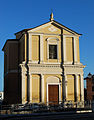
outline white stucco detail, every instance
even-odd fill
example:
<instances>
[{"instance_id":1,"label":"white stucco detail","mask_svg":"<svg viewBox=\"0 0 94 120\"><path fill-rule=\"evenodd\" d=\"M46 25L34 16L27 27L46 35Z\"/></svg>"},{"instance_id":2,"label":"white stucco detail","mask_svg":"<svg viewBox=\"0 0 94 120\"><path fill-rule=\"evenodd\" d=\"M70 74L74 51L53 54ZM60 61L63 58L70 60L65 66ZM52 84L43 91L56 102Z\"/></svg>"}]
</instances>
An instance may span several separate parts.
<instances>
[{"instance_id":1,"label":"white stucco detail","mask_svg":"<svg viewBox=\"0 0 94 120\"><path fill-rule=\"evenodd\" d=\"M78 75L76 73L75 77L75 81L76 85L75 83L76 93L76 101L78 101L78 90L79 92L78 85Z\"/></svg>"},{"instance_id":2,"label":"white stucco detail","mask_svg":"<svg viewBox=\"0 0 94 120\"><path fill-rule=\"evenodd\" d=\"M30 81L30 102L32 102L32 74L29 75Z\"/></svg>"},{"instance_id":3,"label":"white stucco detail","mask_svg":"<svg viewBox=\"0 0 94 120\"><path fill-rule=\"evenodd\" d=\"M24 105L25 101L25 91L26 93L25 89L26 91L25 86L25 75L26 74L22 73L22 78L21 82L22 86L22 93L21 91L22 95L22 102Z\"/></svg>"},{"instance_id":4,"label":"white stucco detail","mask_svg":"<svg viewBox=\"0 0 94 120\"><path fill-rule=\"evenodd\" d=\"M67 79L67 75L64 75L64 99L66 102L67 98L67 81L68 83Z\"/></svg>"},{"instance_id":5,"label":"white stucco detail","mask_svg":"<svg viewBox=\"0 0 94 120\"><path fill-rule=\"evenodd\" d=\"M44 101L44 96L45 92L44 89L45 91L44 86L44 76L45 75L41 74L41 93L42 97L41 98L43 103Z\"/></svg>"},{"instance_id":6,"label":"white stucco detail","mask_svg":"<svg viewBox=\"0 0 94 120\"><path fill-rule=\"evenodd\" d=\"M44 46L43 39L43 35L40 35L40 62L43 62L44 61L43 57L44 59Z\"/></svg>"},{"instance_id":7,"label":"white stucco detail","mask_svg":"<svg viewBox=\"0 0 94 120\"><path fill-rule=\"evenodd\" d=\"M29 33L28 46L28 54L29 62L33 61L32 60L32 34Z\"/></svg>"},{"instance_id":8,"label":"white stucco detail","mask_svg":"<svg viewBox=\"0 0 94 120\"><path fill-rule=\"evenodd\" d=\"M58 30L53 26L52 26L47 29L52 32L54 32Z\"/></svg>"},{"instance_id":9,"label":"white stucco detail","mask_svg":"<svg viewBox=\"0 0 94 120\"><path fill-rule=\"evenodd\" d=\"M63 64L66 64L67 60L66 62L66 37L67 36L63 35L63 47L62 45L63 49Z\"/></svg>"},{"instance_id":10,"label":"white stucco detail","mask_svg":"<svg viewBox=\"0 0 94 120\"><path fill-rule=\"evenodd\" d=\"M77 45L76 40L77 42L77 37L73 37L73 41L74 51L74 64L78 63L77 62Z\"/></svg>"},{"instance_id":11,"label":"white stucco detail","mask_svg":"<svg viewBox=\"0 0 94 120\"><path fill-rule=\"evenodd\" d=\"M84 84L83 75L81 74L80 78L81 76L81 101L84 101Z\"/></svg>"}]
</instances>

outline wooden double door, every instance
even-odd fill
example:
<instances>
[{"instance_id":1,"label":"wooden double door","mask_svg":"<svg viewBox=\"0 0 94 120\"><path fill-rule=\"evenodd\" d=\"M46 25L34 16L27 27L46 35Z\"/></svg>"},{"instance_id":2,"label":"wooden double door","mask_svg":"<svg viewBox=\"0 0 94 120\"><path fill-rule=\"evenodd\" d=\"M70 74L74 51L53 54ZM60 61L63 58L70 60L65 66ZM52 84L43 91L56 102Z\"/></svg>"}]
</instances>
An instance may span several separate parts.
<instances>
[{"instance_id":1,"label":"wooden double door","mask_svg":"<svg viewBox=\"0 0 94 120\"><path fill-rule=\"evenodd\" d=\"M58 104L59 100L59 85L48 85L48 96L49 104Z\"/></svg>"}]
</instances>

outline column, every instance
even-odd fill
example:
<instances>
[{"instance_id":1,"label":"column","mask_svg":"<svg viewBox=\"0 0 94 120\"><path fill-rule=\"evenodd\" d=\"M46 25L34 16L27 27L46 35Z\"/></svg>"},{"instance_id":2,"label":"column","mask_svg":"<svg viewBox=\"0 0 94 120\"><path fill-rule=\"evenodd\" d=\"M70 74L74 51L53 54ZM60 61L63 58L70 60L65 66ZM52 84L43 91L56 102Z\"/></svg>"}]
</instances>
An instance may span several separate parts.
<instances>
[{"instance_id":1,"label":"column","mask_svg":"<svg viewBox=\"0 0 94 120\"><path fill-rule=\"evenodd\" d=\"M32 60L32 34L29 33L28 46L28 59L30 63Z\"/></svg>"},{"instance_id":2,"label":"column","mask_svg":"<svg viewBox=\"0 0 94 120\"><path fill-rule=\"evenodd\" d=\"M43 39L43 35L40 35L40 62L43 62L43 58L44 56L43 57L44 53L44 48Z\"/></svg>"},{"instance_id":3,"label":"column","mask_svg":"<svg viewBox=\"0 0 94 120\"><path fill-rule=\"evenodd\" d=\"M59 63L59 39L57 42L57 60Z\"/></svg>"},{"instance_id":4,"label":"column","mask_svg":"<svg viewBox=\"0 0 94 120\"><path fill-rule=\"evenodd\" d=\"M32 104L32 74L29 74L29 78L30 86L30 92L29 90L30 94L29 92L30 97L29 95L30 101Z\"/></svg>"},{"instance_id":5,"label":"column","mask_svg":"<svg viewBox=\"0 0 94 120\"><path fill-rule=\"evenodd\" d=\"M74 52L74 64L78 63L77 62L77 48L76 39L78 38L74 37L73 36L73 40Z\"/></svg>"},{"instance_id":6,"label":"column","mask_svg":"<svg viewBox=\"0 0 94 120\"><path fill-rule=\"evenodd\" d=\"M81 101L84 101L84 84L83 75L80 75L81 85Z\"/></svg>"},{"instance_id":7,"label":"column","mask_svg":"<svg viewBox=\"0 0 94 120\"><path fill-rule=\"evenodd\" d=\"M41 74L41 102L44 102L44 76L45 75Z\"/></svg>"},{"instance_id":8,"label":"column","mask_svg":"<svg viewBox=\"0 0 94 120\"><path fill-rule=\"evenodd\" d=\"M25 80L25 73L22 72L22 79L21 80L22 88L21 92L22 96L22 104L24 104L26 99L26 91L25 87L26 89Z\"/></svg>"},{"instance_id":9,"label":"column","mask_svg":"<svg viewBox=\"0 0 94 120\"><path fill-rule=\"evenodd\" d=\"M64 101L68 100L67 99L67 75L64 75Z\"/></svg>"},{"instance_id":10,"label":"column","mask_svg":"<svg viewBox=\"0 0 94 120\"><path fill-rule=\"evenodd\" d=\"M65 65L66 63L66 38L63 34L63 47L62 45L63 49L63 61Z\"/></svg>"},{"instance_id":11,"label":"column","mask_svg":"<svg viewBox=\"0 0 94 120\"><path fill-rule=\"evenodd\" d=\"M78 75L75 75L75 101L78 101Z\"/></svg>"}]
</instances>

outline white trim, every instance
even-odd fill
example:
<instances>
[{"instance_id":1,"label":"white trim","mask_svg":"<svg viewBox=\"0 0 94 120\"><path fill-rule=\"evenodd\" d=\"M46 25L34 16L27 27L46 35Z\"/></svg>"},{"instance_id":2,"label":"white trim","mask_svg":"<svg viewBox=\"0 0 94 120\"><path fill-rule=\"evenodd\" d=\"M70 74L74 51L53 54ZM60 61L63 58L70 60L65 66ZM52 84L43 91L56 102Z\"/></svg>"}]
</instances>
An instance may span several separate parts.
<instances>
[{"instance_id":1,"label":"white trim","mask_svg":"<svg viewBox=\"0 0 94 120\"><path fill-rule=\"evenodd\" d=\"M21 83L22 87L21 91L22 97L22 104L26 103L25 102L25 96L26 98L25 93L26 92L25 89L26 91L25 86L26 88L25 83L25 74L23 74L23 71L21 75L22 75Z\"/></svg>"},{"instance_id":2,"label":"white trim","mask_svg":"<svg viewBox=\"0 0 94 120\"><path fill-rule=\"evenodd\" d=\"M69 64L69 65L74 63L70 61L64 61L64 64Z\"/></svg>"},{"instance_id":3,"label":"white trim","mask_svg":"<svg viewBox=\"0 0 94 120\"><path fill-rule=\"evenodd\" d=\"M58 65L62 63L58 62L43 62L43 64L51 64L52 66L52 64L56 65L57 64Z\"/></svg>"},{"instance_id":4,"label":"white trim","mask_svg":"<svg viewBox=\"0 0 94 120\"><path fill-rule=\"evenodd\" d=\"M63 47L62 45L63 49L63 63L66 64L66 37L67 36L63 35Z\"/></svg>"},{"instance_id":5,"label":"white trim","mask_svg":"<svg viewBox=\"0 0 94 120\"><path fill-rule=\"evenodd\" d=\"M75 74L75 79L76 85L75 83L76 91L76 101L78 101L78 91L79 93L78 86L78 75Z\"/></svg>"},{"instance_id":6,"label":"white trim","mask_svg":"<svg viewBox=\"0 0 94 120\"><path fill-rule=\"evenodd\" d=\"M46 91L47 95L47 106L49 101L48 98L48 85L59 85L59 102L61 102L61 83L47 83L47 93Z\"/></svg>"},{"instance_id":7,"label":"white trim","mask_svg":"<svg viewBox=\"0 0 94 120\"><path fill-rule=\"evenodd\" d=\"M66 101L67 99L67 84L68 80L67 79L67 75L64 75L64 96Z\"/></svg>"},{"instance_id":8,"label":"white trim","mask_svg":"<svg viewBox=\"0 0 94 120\"><path fill-rule=\"evenodd\" d=\"M40 34L45 35L52 36L50 35L55 36L61 36L61 34L57 34L49 33L45 33L33 32L28 32L29 34L38 35L42 35Z\"/></svg>"},{"instance_id":9,"label":"white trim","mask_svg":"<svg viewBox=\"0 0 94 120\"><path fill-rule=\"evenodd\" d=\"M37 65L39 61L33 61L30 63L37 63Z\"/></svg>"},{"instance_id":10,"label":"white trim","mask_svg":"<svg viewBox=\"0 0 94 120\"><path fill-rule=\"evenodd\" d=\"M59 63L59 39L55 37L50 37L46 39L47 41L47 60L49 63L49 45L57 45L57 59L54 60L57 60Z\"/></svg>"},{"instance_id":11,"label":"white trim","mask_svg":"<svg viewBox=\"0 0 94 120\"><path fill-rule=\"evenodd\" d=\"M30 80L30 102L32 102L32 74L29 74Z\"/></svg>"},{"instance_id":12,"label":"white trim","mask_svg":"<svg viewBox=\"0 0 94 120\"><path fill-rule=\"evenodd\" d=\"M33 71L29 73L34 74L48 74L46 75L50 74L54 74L54 75L58 74L62 75L62 72L48 71L50 72L46 71Z\"/></svg>"},{"instance_id":13,"label":"white trim","mask_svg":"<svg viewBox=\"0 0 94 120\"><path fill-rule=\"evenodd\" d=\"M81 85L81 101L84 101L84 84L83 75L80 75Z\"/></svg>"},{"instance_id":14,"label":"white trim","mask_svg":"<svg viewBox=\"0 0 94 120\"><path fill-rule=\"evenodd\" d=\"M41 98L43 103L44 101L44 92L45 94L44 87L44 76L45 75L41 74L41 89L42 87L41 92L42 97Z\"/></svg>"},{"instance_id":15,"label":"white trim","mask_svg":"<svg viewBox=\"0 0 94 120\"><path fill-rule=\"evenodd\" d=\"M40 62L43 62L44 55L43 57L44 53L44 46L43 39L43 35L41 33L40 38Z\"/></svg>"},{"instance_id":16,"label":"white trim","mask_svg":"<svg viewBox=\"0 0 94 120\"><path fill-rule=\"evenodd\" d=\"M28 45L28 49L29 55L28 54L29 60L30 63L32 60L32 34L29 33Z\"/></svg>"},{"instance_id":17,"label":"white trim","mask_svg":"<svg viewBox=\"0 0 94 120\"><path fill-rule=\"evenodd\" d=\"M64 37L76 37L78 35L75 35L63 34Z\"/></svg>"},{"instance_id":18,"label":"white trim","mask_svg":"<svg viewBox=\"0 0 94 120\"><path fill-rule=\"evenodd\" d=\"M47 37L47 41L51 42L49 41L51 40L55 40L59 41L60 40L56 37L49 37L48 39Z\"/></svg>"},{"instance_id":19,"label":"white trim","mask_svg":"<svg viewBox=\"0 0 94 120\"><path fill-rule=\"evenodd\" d=\"M77 38L75 37L73 37L73 41L74 49L74 64L77 63L77 42L76 44Z\"/></svg>"}]
</instances>

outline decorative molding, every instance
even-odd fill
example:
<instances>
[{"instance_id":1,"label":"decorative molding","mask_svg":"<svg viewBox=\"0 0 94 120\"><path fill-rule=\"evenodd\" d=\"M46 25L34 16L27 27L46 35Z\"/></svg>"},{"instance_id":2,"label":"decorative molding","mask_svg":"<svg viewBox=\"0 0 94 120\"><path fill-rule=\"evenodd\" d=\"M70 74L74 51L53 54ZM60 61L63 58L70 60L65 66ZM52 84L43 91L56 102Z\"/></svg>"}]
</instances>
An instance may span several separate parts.
<instances>
[{"instance_id":1,"label":"decorative molding","mask_svg":"<svg viewBox=\"0 0 94 120\"><path fill-rule=\"evenodd\" d=\"M31 32L28 34L37 35L42 35L40 34L45 35L52 36L50 35L55 36L61 36L61 34L57 34L49 33L45 33L35 32Z\"/></svg>"},{"instance_id":2,"label":"decorative molding","mask_svg":"<svg viewBox=\"0 0 94 120\"><path fill-rule=\"evenodd\" d=\"M57 40L58 41L60 40L56 37L50 37L46 39L46 40L50 42L50 40L55 40L56 41ZM51 41L51 42L52 42L53 41Z\"/></svg>"},{"instance_id":3,"label":"decorative molding","mask_svg":"<svg viewBox=\"0 0 94 120\"><path fill-rule=\"evenodd\" d=\"M51 32L56 32L58 30L53 26L51 26L51 27L47 29Z\"/></svg>"}]
</instances>

